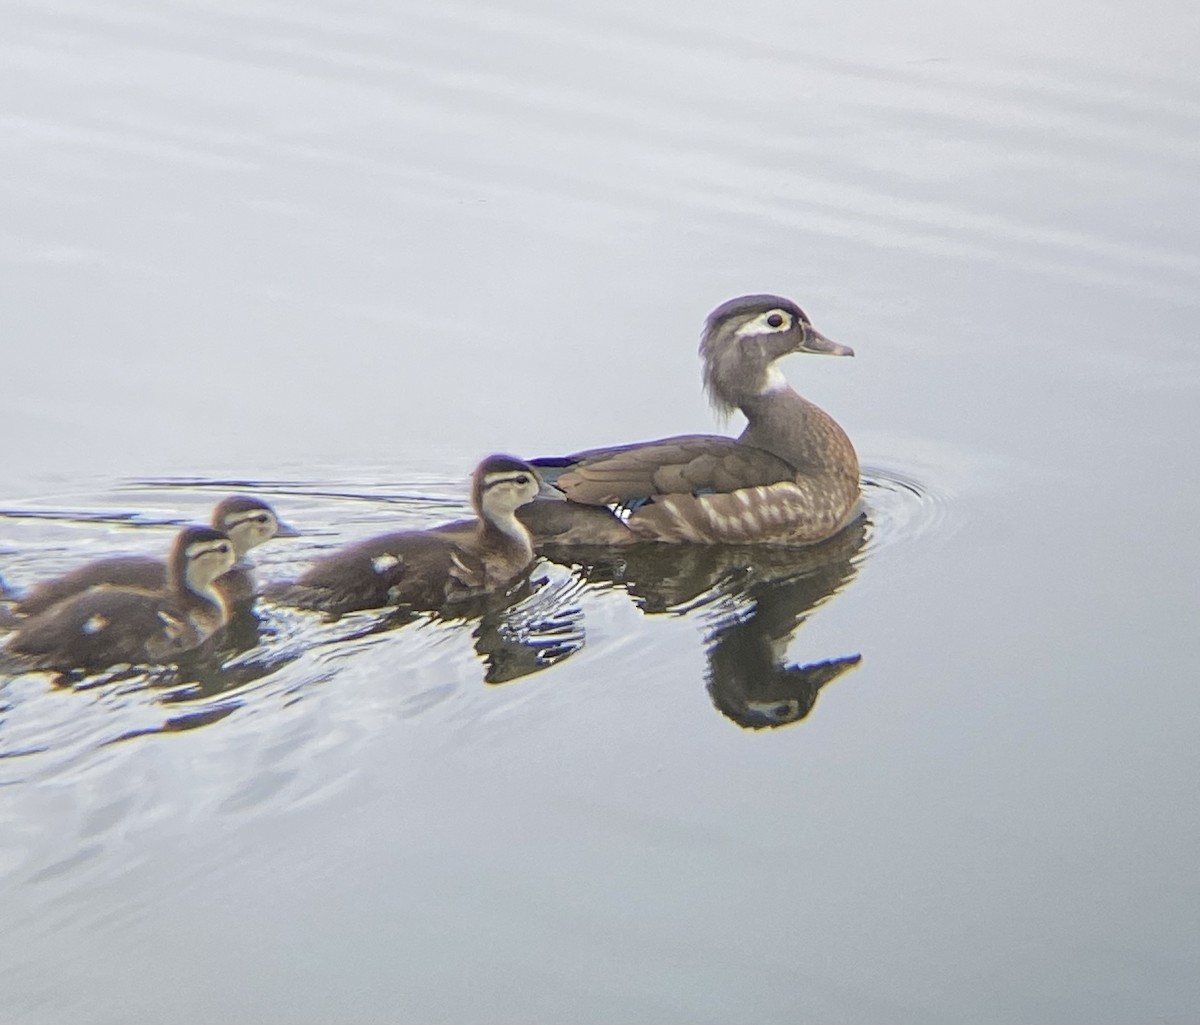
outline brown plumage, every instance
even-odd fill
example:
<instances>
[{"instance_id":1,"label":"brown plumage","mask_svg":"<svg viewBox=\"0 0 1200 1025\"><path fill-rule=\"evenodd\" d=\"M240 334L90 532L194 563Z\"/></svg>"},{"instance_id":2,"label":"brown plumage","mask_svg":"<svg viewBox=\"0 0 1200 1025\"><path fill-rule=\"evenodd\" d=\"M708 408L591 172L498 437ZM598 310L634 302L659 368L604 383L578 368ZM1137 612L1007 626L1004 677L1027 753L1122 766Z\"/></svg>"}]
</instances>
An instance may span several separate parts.
<instances>
[{"instance_id":1,"label":"brown plumage","mask_svg":"<svg viewBox=\"0 0 1200 1025\"><path fill-rule=\"evenodd\" d=\"M564 508L536 502L519 513L540 544L627 544L645 540L670 542L811 544L831 536L850 520L859 498L858 459L848 437L830 416L789 387L774 363L793 351L853 356L851 349L828 340L813 328L804 312L789 300L768 294L732 299L709 315L701 343L705 385L716 408L723 413L740 408L749 423L738 439L705 435L687 435L657 441L584 451L564 458L533 461L569 500Z\"/></svg>"},{"instance_id":2,"label":"brown plumage","mask_svg":"<svg viewBox=\"0 0 1200 1025\"><path fill-rule=\"evenodd\" d=\"M227 534L233 544L238 561L232 569L217 580L215 585L225 605L232 611L248 608L255 599L255 583L252 568L243 558L250 549L276 536L295 536L295 530L280 521L272 508L260 499L247 496L229 496L216 505L211 518L212 527ZM115 556L92 561L55 578L34 585L26 595L15 604L14 611L20 616L32 616L90 588L104 585L161 592L167 585L167 562L149 556Z\"/></svg>"},{"instance_id":3,"label":"brown plumage","mask_svg":"<svg viewBox=\"0 0 1200 1025\"><path fill-rule=\"evenodd\" d=\"M320 559L294 583L268 589L268 597L301 607L336 613L398 605L421 610L440 610L462 600L507 587L529 567L534 556L530 534L514 516L515 509L537 496L541 483L537 472L527 464L508 456L494 455L484 460L473 473L471 501L479 519L446 524L429 530L392 533L351 544Z\"/></svg>"},{"instance_id":4,"label":"brown plumage","mask_svg":"<svg viewBox=\"0 0 1200 1025\"><path fill-rule=\"evenodd\" d=\"M175 540L168 564L166 587L155 590L103 585L75 594L24 621L5 647L26 668L96 671L120 664L152 664L170 661L204 642L228 621L228 613L212 583L235 564L234 546L226 534L211 528L198 526L181 529Z\"/></svg>"}]
</instances>

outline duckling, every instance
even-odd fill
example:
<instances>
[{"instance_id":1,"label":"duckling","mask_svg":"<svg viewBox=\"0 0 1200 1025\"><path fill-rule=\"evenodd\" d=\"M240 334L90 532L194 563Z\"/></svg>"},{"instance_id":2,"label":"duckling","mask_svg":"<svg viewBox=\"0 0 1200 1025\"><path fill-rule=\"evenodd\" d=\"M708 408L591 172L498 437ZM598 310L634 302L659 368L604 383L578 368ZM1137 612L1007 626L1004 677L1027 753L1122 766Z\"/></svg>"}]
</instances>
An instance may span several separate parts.
<instances>
[{"instance_id":1,"label":"duckling","mask_svg":"<svg viewBox=\"0 0 1200 1025\"><path fill-rule=\"evenodd\" d=\"M259 499L247 496L231 496L221 500L214 508L211 519L213 529L224 532L233 544L237 560L233 569L221 576L215 583L225 605L233 612L249 608L255 598L255 582L252 568L244 559L249 550L274 537L295 537L297 532L279 519L270 505ZM16 603L14 610L18 615L32 616L92 587L106 585L160 591L167 587L168 567L162 560L144 556L114 556L93 561L52 579L35 585L25 597Z\"/></svg>"},{"instance_id":2,"label":"duckling","mask_svg":"<svg viewBox=\"0 0 1200 1025\"><path fill-rule=\"evenodd\" d=\"M859 466L853 444L832 417L791 389L775 362L794 351L852 357L853 349L832 341L813 328L807 315L790 299L765 294L737 297L716 308L708 317L700 345L704 384L718 414L740 409L748 424L738 439L717 436L687 435L531 461L569 500L564 504L533 503L519 513L539 544L631 544L639 541L808 545L833 536L853 518L859 498Z\"/></svg>"},{"instance_id":3,"label":"duckling","mask_svg":"<svg viewBox=\"0 0 1200 1025\"><path fill-rule=\"evenodd\" d=\"M471 503L479 519L449 523L428 530L391 533L352 544L321 558L294 583L271 589L268 595L290 605L334 613L399 605L419 610L438 610L463 599L505 588L519 578L535 558L530 534L514 514L517 508L533 500L543 489L539 474L528 464L507 455L492 455L481 462L472 475Z\"/></svg>"},{"instance_id":4,"label":"duckling","mask_svg":"<svg viewBox=\"0 0 1200 1025\"><path fill-rule=\"evenodd\" d=\"M23 622L5 647L8 654L17 656L23 668L96 671L120 664L153 664L169 661L201 644L228 622L229 613L213 583L235 565L236 553L232 540L222 532L209 527L189 526L177 533L168 563L166 587L156 590L108 585L94 587L71 596Z\"/></svg>"}]
</instances>

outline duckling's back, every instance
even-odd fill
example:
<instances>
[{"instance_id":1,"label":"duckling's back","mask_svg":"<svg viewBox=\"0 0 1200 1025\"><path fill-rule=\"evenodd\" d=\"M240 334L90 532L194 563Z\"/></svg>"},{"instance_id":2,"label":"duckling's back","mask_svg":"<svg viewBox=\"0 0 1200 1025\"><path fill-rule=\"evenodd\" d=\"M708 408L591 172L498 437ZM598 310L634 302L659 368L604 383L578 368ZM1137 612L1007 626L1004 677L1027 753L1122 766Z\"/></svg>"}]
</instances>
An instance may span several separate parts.
<instances>
[{"instance_id":1,"label":"duckling's back","mask_svg":"<svg viewBox=\"0 0 1200 1025\"><path fill-rule=\"evenodd\" d=\"M26 657L34 668L99 670L121 663L148 663L166 661L201 644L211 632L177 603L151 591L100 586L71 597L26 620L8 643L7 652Z\"/></svg>"},{"instance_id":2,"label":"duckling's back","mask_svg":"<svg viewBox=\"0 0 1200 1025\"><path fill-rule=\"evenodd\" d=\"M107 586L165 593L167 586L166 564L160 560L141 556L116 556L93 561L52 579L35 584L26 595L15 602L14 611L21 616L36 616L73 596L95 587ZM254 574L249 567L238 564L215 581L213 585L229 610L248 609L254 602L256 589Z\"/></svg>"},{"instance_id":3,"label":"duckling's back","mask_svg":"<svg viewBox=\"0 0 1200 1025\"><path fill-rule=\"evenodd\" d=\"M455 559L461 548L453 539L422 531L406 531L380 536L349 545L318 560L292 584L271 592L272 596L287 603L319 611L338 613L402 604L421 609L439 609L446 601L454 579Z\"/></svg>"},{"instance_id":4,"label":"duckling's back","mask_svg":"<svg viewBox=\"0 0 1200 1025\"><path fill-rule=\"evenodd\" d=\"M23 616L35 616L72 597L97 586L112 586L154 592L162 592L166 585L166 565L155 558L136 556L118 556L93 561L55 578L38 583L16 604L15 611Z\"/></svg>"}]
</instances>

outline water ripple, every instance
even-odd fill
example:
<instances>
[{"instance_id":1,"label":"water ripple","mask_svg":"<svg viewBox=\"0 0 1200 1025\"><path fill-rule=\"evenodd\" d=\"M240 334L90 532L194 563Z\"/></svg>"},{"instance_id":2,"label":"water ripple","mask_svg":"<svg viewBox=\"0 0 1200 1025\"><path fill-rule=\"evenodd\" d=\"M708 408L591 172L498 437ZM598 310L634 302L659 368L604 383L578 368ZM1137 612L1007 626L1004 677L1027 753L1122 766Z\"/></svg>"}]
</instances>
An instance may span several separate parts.
<instances>
[{"instance_id":1,"label":"water ripple","mask_svg":"<svg viewBox=\"0 0 1200 1025\"><path fill-rule=\"evenodd\" d=\"M515 683L554 668L584 648L589 613L603 624L614 606L633 602L645 613L695 619L702 627L698 641L711 649L713 703L740 722L764 725L762 707L781 708L772 726L806 715L821 681L806 669L807 698L756 693L724 663L748 637L776 630L781 644L807 615L853 580L857 564L875 552L928 537L947 527L950 494L903 470L872 465L863 470L865 523L833 546L806 554L669 549L601 558L585 567L539 562L526 586L493 608L459 619L381 611L334 619L266 604L245 641L209 663L72 678L32 672L0 679L0 784L11 793L35 787L105 786L104 801L79 803L76 837L43 838L8 868L19 873L37 864L31 882L86 877L81 867L111 836L167 813L176 787L168 780L125 778L122 768L142 745L212 736L204 744L223 764L208 763L189 786L213 815L237 815L296 804L345 785L344 773L331 779L314 767L316 753L399 723L442 728L449 743L461 742L461 729L515 713L544 691ZM302 528L303 537L266 544L255 556L265 579L289 576L329 544L376 533L383 525L427 526L466 510L463 481L438 474L396 476L380 473L318 479L152 478L125 480L82 495L50 494L0 511L17 538L2 567L18 589L79 559L82 546L99 555L117 547L161 551L177 523L204 518L216 496L237 490L269 496L285 518ZM800 669L764 660L762 669L795 689ZM753 658L766 658L758 641Z\"/></svg>"},{"instance_id":2,"label":"water ripple","mask_svg":"<svg viewBox=\"0 0 1200 1025\"><path fill-rule=\"evenodd\" d=\"M883 467L863 466L862 471L863 502L869 521L868 550L877 550L908 543L935 533L944 534L951 519L952 495L905 472Z\"/></svg>"}]
</instances>

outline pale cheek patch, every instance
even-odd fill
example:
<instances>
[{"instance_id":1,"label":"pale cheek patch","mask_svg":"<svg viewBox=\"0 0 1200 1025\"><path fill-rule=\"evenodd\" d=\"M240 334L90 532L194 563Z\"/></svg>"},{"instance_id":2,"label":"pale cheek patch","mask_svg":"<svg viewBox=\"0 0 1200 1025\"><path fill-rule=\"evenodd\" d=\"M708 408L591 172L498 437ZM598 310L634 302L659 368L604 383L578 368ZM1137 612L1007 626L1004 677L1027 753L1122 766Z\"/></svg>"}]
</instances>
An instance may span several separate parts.
<instances>
[{"instance_id":1,"label":"pale cheek patch","mask_svg":"<svg viewBox=\"0 0 1200 1025\"><path fill-rule=\"evenodd\" d=\"M373 558L371 562L373 570L376 574L382 574L392 569L401 564L401 559L395 555L391 554L383 554Z\"/></svg>"},{"instance_id":2,"label":"pale cheek patch","mask_svg":"<svg viewBox=\"0 0 1200 1025\"><path fill-rule=\"evenodd\" d=\"M96 613L91 616L83 623L82 628L83 633L89 635L94 635L98 633L109 625L109 621L102 615Z\"/></svg>"},{"instance_id":3,"label":"pale cheek patch","mask_svg":"<svg viewBox=\"0 0 1200 1025\"><path fill-rule=\"evenodd\" d=\"M243 537L249 537L255 544L260 539L267 539L273 536L275 532L275 525L270 518L265 522L260 522L261 513L256 511L251 513L228 517L225 521L223 527L226 532L232 536Z\"/></svg>"}]
</instances>

